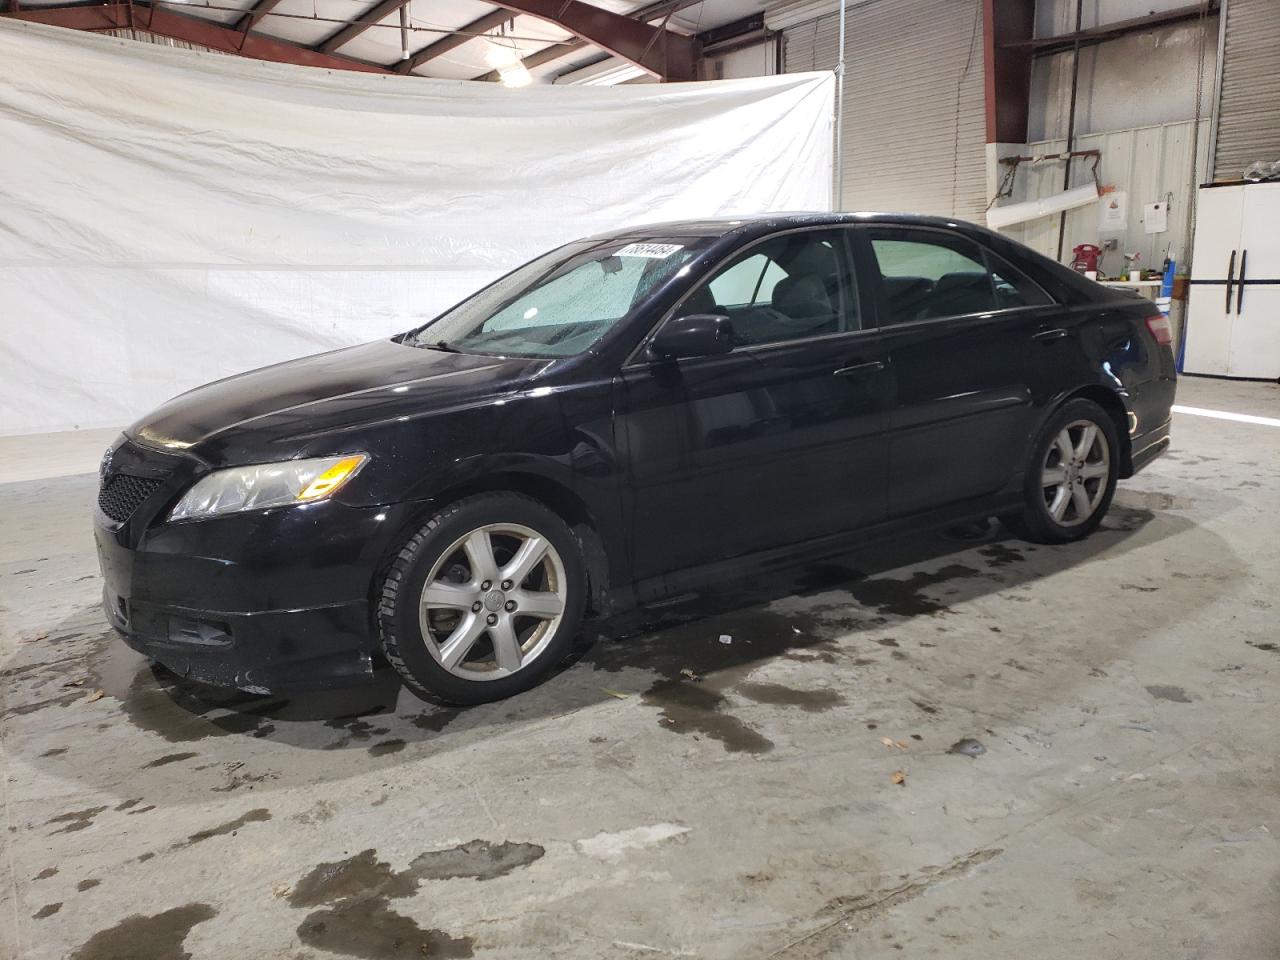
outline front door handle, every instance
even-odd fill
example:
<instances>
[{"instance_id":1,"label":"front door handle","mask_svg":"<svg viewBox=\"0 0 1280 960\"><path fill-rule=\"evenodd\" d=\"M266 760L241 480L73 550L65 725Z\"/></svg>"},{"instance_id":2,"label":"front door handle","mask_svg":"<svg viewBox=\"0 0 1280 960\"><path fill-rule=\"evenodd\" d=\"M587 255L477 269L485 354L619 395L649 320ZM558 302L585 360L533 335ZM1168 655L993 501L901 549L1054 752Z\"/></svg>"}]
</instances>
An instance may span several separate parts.
<instances>
[{"instance_id":1,"label":"front door handle","mask_svg":"<svg viewBox=\"0 0 1280 960\"><path fill-rule=\"evenodd\" d=\"M1033 339L1043 342L1050 342L1068 337L1068 331L1063 328L1053 328L1051 329L1043 330L1033 334Z\"/></svg>"},{"instance_id":2,"label":"front door handle","mask_svg":"<svg viewBox=\"0 0 1280 960\"><path fill-rule=\"evenodd\" d=\"M1245 285L1247 254L1247 249L1241 251L1239 270L1236 305L1236 314L1239 315L1242 309L1243 295L1245 291Z\"/></svg>"},{"instance_id":3,"label":"front door handle","mask_svg":"<svg viewBox=\"0 0 1280 960\"><path fill-rule=\"evenodd\" d=\"M878 372L885 370L885 363L877 360L857 363L837 369L834 373L835 376L850 376Z\"/></svg>"}]
</instances>

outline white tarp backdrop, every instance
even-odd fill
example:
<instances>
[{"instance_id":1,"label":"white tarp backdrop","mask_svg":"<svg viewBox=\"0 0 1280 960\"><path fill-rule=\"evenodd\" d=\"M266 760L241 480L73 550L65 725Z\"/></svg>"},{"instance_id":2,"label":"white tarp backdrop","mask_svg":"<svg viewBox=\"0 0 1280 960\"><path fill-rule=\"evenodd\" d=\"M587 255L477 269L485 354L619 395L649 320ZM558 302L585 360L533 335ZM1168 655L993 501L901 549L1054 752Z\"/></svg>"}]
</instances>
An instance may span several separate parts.
<instances>
[{"instance_id":1,"label":"white tarp backdrop","mask_svg":"<svg viewBox=\"0 0 1280 960\"><path fill-rule=\"evenodd\" d=\"M507 269L574 237L646 222L761 211L830 209L832 77L824 73L685 84L505 88L497 84L330 72L181 50L28 24L0 23L0 331L0 434L125 424L168 397L201 383L261 365L392 334L424 321Z\"/></svg>"}]
</instances>

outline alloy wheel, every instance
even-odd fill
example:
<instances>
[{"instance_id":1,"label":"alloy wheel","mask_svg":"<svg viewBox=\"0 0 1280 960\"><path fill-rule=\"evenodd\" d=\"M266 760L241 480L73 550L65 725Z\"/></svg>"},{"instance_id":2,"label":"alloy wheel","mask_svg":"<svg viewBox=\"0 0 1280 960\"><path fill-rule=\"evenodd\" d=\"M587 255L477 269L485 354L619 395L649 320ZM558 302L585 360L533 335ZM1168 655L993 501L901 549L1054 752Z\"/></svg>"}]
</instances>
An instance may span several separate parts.
<instances>
[{"instance_id":1,"label":"alloy wheel","mask_svg":"<svg viewBox=\"0 0 1280 960\"><path fill-rule=\"evenodd\" d=\"M548 538L520 524L490 524L474 529L454 542L432 567L421 593L419 616L423 639L432 657L447 671L466 680L489 680L509 676L526 667L545 652L563 619L567 601L567 578L563 561Z\"/></svg>"},{"instance_id":2,"label":"alloy wheel","mask_svg":"<svg viewBox=\"0 0 1280 960\"><path fill-rule=\"evenodd\" d=\"M1073 527L1088 521L1097 510L1107 491L1110 472L1110 450L1106 435L1096 423L1088 420L1076 420L1062 428L1049 446L1042 469L1041 477L1045 506L1054 522L1065 527Z\"/></svg>"}]
</instances>

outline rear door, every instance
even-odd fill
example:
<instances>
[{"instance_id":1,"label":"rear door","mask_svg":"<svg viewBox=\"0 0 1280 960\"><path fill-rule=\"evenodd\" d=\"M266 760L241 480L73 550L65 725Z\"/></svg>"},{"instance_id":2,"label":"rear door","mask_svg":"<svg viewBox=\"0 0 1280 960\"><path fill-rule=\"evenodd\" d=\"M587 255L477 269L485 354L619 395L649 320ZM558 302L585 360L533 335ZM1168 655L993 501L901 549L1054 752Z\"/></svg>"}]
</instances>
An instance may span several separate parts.
<instances>
[{"instance_id":1,"label":"rear door","mask_svg":"<svg viewBox=\"0 0 1280 960\"><path fill-rule=\"evenodd\" d=\"M1042 364L1041 349L1067 333L1046 324L1057 308L1048 294L1010 265L962 234L935 228L878 226L855 228L856 250L875 289L876 309L894 379L896 402L889 416L888 516L898 517L995 493L1014 483L1026 455L1027 438L1034 424L1035 379Z\"/></svg>"},{"instance_id":2,"label":"rear door","mask_svg":"<svg viewBox=\"0 0 1280 960\"><path fill-rule=\"evenodd\" d=\"M631 480L627 492L636 579L829 535L884 518L887 455L884 434L890 398L883 346L878 333L862 324L866 309L853 282L844 229L794 231L765 239L741 252L690 294L672 314L721 313L734 322L737 346L726 355L665 361L638 355L619 375L617 431Z\"/></svg>"}]
</instances>

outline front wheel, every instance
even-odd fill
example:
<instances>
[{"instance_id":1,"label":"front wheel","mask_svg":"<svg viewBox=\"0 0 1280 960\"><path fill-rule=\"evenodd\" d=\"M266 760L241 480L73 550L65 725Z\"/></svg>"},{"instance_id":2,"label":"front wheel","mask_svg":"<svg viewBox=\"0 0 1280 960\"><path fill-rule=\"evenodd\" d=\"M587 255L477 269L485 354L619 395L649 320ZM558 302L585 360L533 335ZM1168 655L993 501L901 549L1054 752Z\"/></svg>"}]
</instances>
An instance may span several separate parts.
<instances>
[{"instance_id":1,"label":"front wheel","mask_svg":"<svg viewBox=\"0 0 1280 960\"><path fill-rule=\"evenodd\" d=\"M1080 398L1067 402L1048 421L1033 445L1024 488L1024 505L1021 512L1004 519L1021 538L1041 543L1058 544L1082 539L1098 527L1109 508L1117 484L1119 444L1114 422L1103 408L1091 400Z\"/></svg>"},{"instance_id":2,"label":"front wheel","mask_svg":"<svg viewBox=\"0 0 1280 960\"><path fill-rule=\"evenodd\" d=\"M578 545L563 520L539 503L518 494L494 493L465 498L445 508L410 538L390 566L382 587L378 623L382 649L405 683L421 697L465 705L503 699L536 685L571 653L585 603L585 577Z\"/></svg>"}]
</instances>

